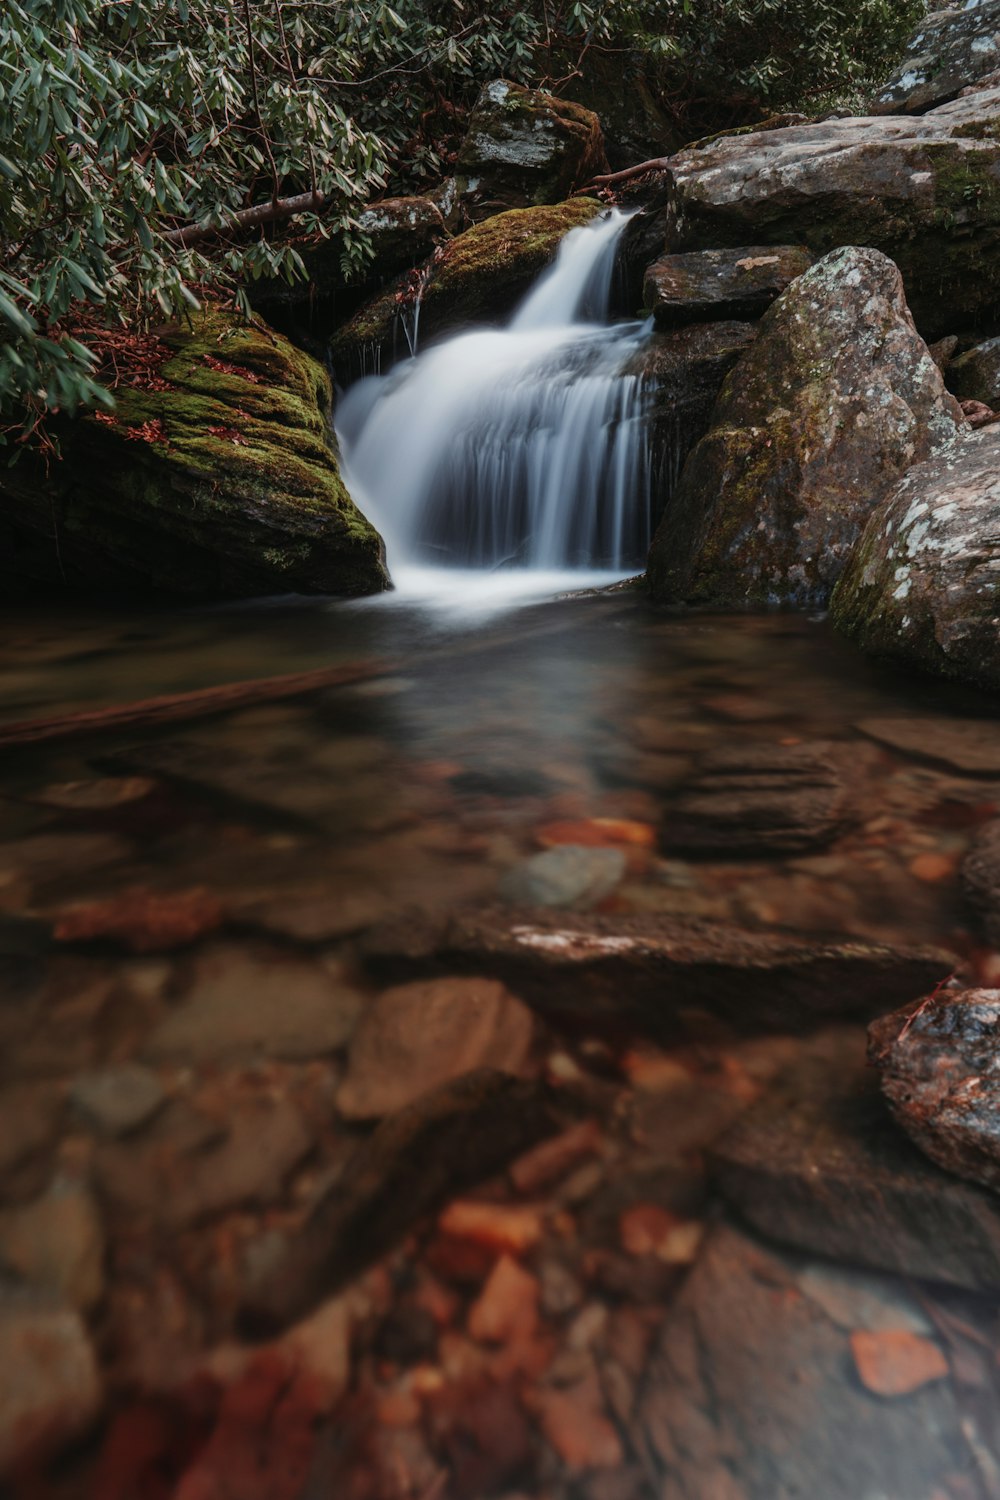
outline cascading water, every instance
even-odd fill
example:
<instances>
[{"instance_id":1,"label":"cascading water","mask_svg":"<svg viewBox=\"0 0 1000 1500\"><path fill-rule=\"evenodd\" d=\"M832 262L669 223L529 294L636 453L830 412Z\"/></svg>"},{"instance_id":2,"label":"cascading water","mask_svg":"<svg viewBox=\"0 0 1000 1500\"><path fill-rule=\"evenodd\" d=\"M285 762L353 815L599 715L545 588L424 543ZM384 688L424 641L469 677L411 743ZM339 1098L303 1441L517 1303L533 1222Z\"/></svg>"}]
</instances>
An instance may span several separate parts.
<instances>
[{"instance_id":1,"label":"cascading water","mask_svg":"<svg viewBox=\"0 0 1000 1500\"><path fill-rule=\"evenodd\" d=\"M650 331L644 323L607 324L617 242L629 216L615 212L566 236L554 261L504 329L460 333L397 367L387 376L363 379L345 395L337 415L347 480L359 502L385 536L394 575L417 566L531 570L606 569L620 574L643 564L650 538L652 483L647 416L648 392L639 373L628 373Z\"/></svg>"}]
</instances>

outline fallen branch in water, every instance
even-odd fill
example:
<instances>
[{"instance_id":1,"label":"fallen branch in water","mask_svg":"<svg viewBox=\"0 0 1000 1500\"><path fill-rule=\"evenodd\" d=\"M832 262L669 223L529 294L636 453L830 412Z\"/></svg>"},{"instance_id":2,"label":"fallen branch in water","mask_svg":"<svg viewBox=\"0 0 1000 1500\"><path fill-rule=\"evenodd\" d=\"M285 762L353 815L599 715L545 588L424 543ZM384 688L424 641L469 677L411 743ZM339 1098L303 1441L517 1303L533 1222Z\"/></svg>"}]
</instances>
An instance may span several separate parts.
<instances>
[{"instance_id":1,"label":"fallen branch in water","mask_svg":"<svg viewBox=\"0 0 1000 1500\"><path fill-rule=\"evenodd\" d=\"M588 185L578 191L585 193L594 187L607 187L642 176L651 171L666 169L670 157L665 156L657 158L650 159L631 167L616 172L594 177Z\"/></svg>"},{"instance_id":2,"label":"fallen branch in water","mask_svg":"<svg viewBox=\"0 0 1000 1500\"><path fill-rule=\"evenodd\" d=\"M364 660L349 665L321 668L308 672L224 684L183 693L156 697L131 703L0 725L0 749L62 739L84 734L124 728L139 728L194 719L228 711L238 707L302 695L325 688L347 685L390 674L392 665L375 660Z\"/></svg>"}]
</instances>

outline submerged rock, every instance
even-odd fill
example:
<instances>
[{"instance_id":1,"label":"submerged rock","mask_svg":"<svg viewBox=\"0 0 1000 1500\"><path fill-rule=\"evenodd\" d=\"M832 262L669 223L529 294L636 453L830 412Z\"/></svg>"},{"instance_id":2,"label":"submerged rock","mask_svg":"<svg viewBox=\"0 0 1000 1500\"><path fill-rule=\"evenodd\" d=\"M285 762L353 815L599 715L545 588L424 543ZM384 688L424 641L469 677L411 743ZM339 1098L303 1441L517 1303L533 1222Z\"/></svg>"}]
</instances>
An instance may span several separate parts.
<instances>
[{"instance_id":1,"label":"submerged rock","mask_svg":"<svg viewBox=\"0 0 1000 1500\"><path fill-rule=\"evenodd\" d=\"M7 1295L0 1302L0 1479L17 1467L27 1473L28 1466L50 1456L87 1431L101 1410L102 1390L96 1359L81 1319L76 1312Z\"/></svg>"},{"instance_id":2,"label":"submerged rock","mask_svg":"<svg viewBox=\"0 0 1000 1500\"><path fill-rule=\"evenodd\" d=\"M351 1043L347 1072L337 1094L337 1109L347 1119L375 1119L405 1107L431 1088L486 1065L503 1072L519 1073L527 1061L535 1023L529 1010L497 982L473 977L434 980L405 985L383 992L367 1008Z\"/></svg>"},{"instance_id":3,"label":"submerged rock","mask_svg":"<svg viewBox=\"0 0 1000 1500\"><path fill-rule=\"evenodd\" d=\"M254 1332L288 1324L343 1285L399 1241L413 1223L493 1174L557 1127L546 1092L536 1085L490 1069L481 1069L442 1085L385 1120L349 1161L334 1187L319 1201L305 1227L277 1263L246 1291L245 1319Z\"/></svg>"},{"instance_id":4,"label":"submerged rock","mask_svg":"<svg viewBox=\"0 0 1000 1500\"><path fill-rule=\"evenodd\" d=\"M587 847L575 844L563 844L521 862L506 872L500 884L500 896L511 904L525 906L591 908L612 894L626 874L626 857L620 849Z\"/></svg>"},{"instance_id":5,"label":"submerged rock","mask_svg":"<svg viewBox=\"0 0 1000 1500\"><path fill-rule=\"evenodd\" d=\"M844 1378L853 1366L868 1375L873 1361L858 1361L858 1350L886 1346L886 1336L858 1326L882 1288L859 1275L841 1297L856 1321L853 1333L806 1289L818 1263L782 1254L725 1223L715 1230L660 1331L637 1417L651 1461L662 1474L661 1500L764 1500L812 1494L827 1500L857 1500L861 1495L931 1500L945 1492L945 1481L973 1474L954 1393L939 1379L949 1369L939 1346L924 1335L905 1332L901 1341L907 1356L907 1379L891 1388L896 1400L886 1401L885 1381ZM900 1289L894 1294L911 1318L918 1316L917 1300Z\"/></svg>"},{"instance_id":6,"label":"submerged rock","mask_svg":"<svg viewBox=\"0 0 1000 1500\"><path fill-rule=\"evenodd\" d=\"M861 733L881 744L918 759L939 763L966 775L985 776L1000 775L1000 735L994 718L968 719L923 715L864 718L857 726Z\"/></svg>"},{"instance_id":7,"label":"submerged rock","mask_svg":"<svg viewBox=\"0 0 1000 1500\"><path fill-rule=\"evenodd\" d=\"M371 966L386 973L469 973L494 975L544 1014L583 1016L592 1024L606 1024L671 1041L709 1016L723 1018L740 1031L809 1029L826 1016L872 1015L884 1009L886 993L909 1000L946 976L955 963L950 955L927 948L899 949L867 942L811 943L653 914L591 914L497 907L471 910L449 918L412 914L368 933L362 943Z\"/></svg>"},{"instance_id":8,"label":"submerged rock","mask_svg":"<svg viewBox=\"0 0 1000 1500\"><path fill-rule=\"evenodd\" d=\"M803 244L819 255L844 244L877 247L899 264L917 326L931 338L991 317L1000 295L1000 89L995 88L952 102L919 117L840 118L718 138L686 149L667 162L674 184L675 247Z\"/></svg>"},{"instance_id":9,"label":"submerged rock","mask_svg":"<svg viewBox=\"0 0 1000 1500\"><path fill-rule=\"evenodd\" d=\"M870 1056L881 1072L882 1088L897 1121L921 1149L944 1170L1000 1191L1000 990L977 989L960 991L944 990L870 1025Z\"/></svg>"},{"instance_id":10,"label":"submerged rock","mask_svg":"<svg viewBox=\"0 0 1000 1500\"><path fill-rule=\"evenodd\" d=\"M604 209L597 200L583 197L554 205L510 210L472 227L441 248L420 274L397 281L360 309L332 338L329 354L338 380L344 385L364 374L383 372L394 359L414 352L411 346L470 326L495 325L506 319L542 271L553 260L564 234L589 222Z\"/></svg>"},{"instance_id":11,"label":"submerged rock","mask_svg":"<svg viewBox=\"0 0 1000 1500\"><path fill-rule=\"evenodd\" d=\"M920 113L955 98L962 90L973 86L1000 68L1000 0L973 0L972 4L947 5L921 20L907 43L903 58L876 97L873 107L876 113Z\"/></svg>"},{"instance_id":12,"label":"submerged rock","mask_svg":"<svg viewBox=\"0 0 1000 1500\"><path fill-rule=\"evenodd\" d=\"M987 938L995 947L1000 948L1000 820L987 824L978 835L964 860L961 871L962 886L967 899L979 916Z\"/></svg>"},{"instance_id":13,"label":"submerged rock","mask_svg":"<svg viewBox=\"0 0 1000 1500\"><path fill-rule=\"evenodd\" d=\"M580 104L501 79L485 85L469 118L467 133L456 160L457 192L475 211L558 203L607 167L600 121L594 113Z\"/></svg>"},{"instance_id":14,"label":"submerged rock","mask_svg":"<svg viewBox=\"0 0 1000 1500\"><path fill-rule=\"evenodd\" d=\"M988 1192L950 1176L928 1161L896 1126L880 1091L877 1073L865 1063L865 1034L851 1031L819 1037L711 1150L712 1177L743 1220L769 1239L842 1261L910 1277L991 1293L1000 1291L1000 1208Z\"/></svg>"},{"instance_id":15,"label":"submerged rock","mask_svg":"<svg viewBox=\"0 0 1000 1500\"><path fill-rule=\"evenodd\" d=\"M824 605L871 510L908 468L955 438L962 416L908 314L898 269L878 251L849 248L831 253L795 282L764 316L757 338L725 381L708 432L691 454L652 544L648 573L654 596L660 600L732 607L788 603L810 606Z\"/></svg>"},{"instance_id":16,"label":"submerged rock","mask_svg":"<svg viewBox=\"0 0 1000 1500\"><path fill-rule=\"evenodd\" d=\"M761 316L774 300L799 276L811 267L814 256L801 246L754 246L730 250L711 250L662 256L647 268L644 285L644 304L652 313L658 326L670 327L712 319L751 319Z\"/></svg>"},{"instance_id":17,"label":"submerged rock","mask_svg":"<svg viewBox=\"0 0 1000 1500\"><path fill-rule=\"evenodd\" d=\"M723 748L700 759L694 778L683 785L678 799L667 810L663 839L669 852L721 859L800 852L825 846L843 830L848 820L848 791L835 764L822 746L798 745L786 746L763 743Z\"/></svg>"},{"instance_id":18,"label":"submerged rock","mask_svg":"<svg viewBox=\"0 0 1000 1500\"><path fill-rule=\"evenodd\" d=\"M871 516L831 601L834 623L867 651L929 671L996 689L1000 682L1000 428L992 426L967 435L912 469Z\"/></svg>"},{"instance_id":19,"label":"submerged rock","mask_svg":"<svg viewBox=\"0 0 1000 1500\"><path fill-rule=\"evenodd\" d=\"M381 540L353 503L340 477L328 427L330 384L321 366L260 323L240 326L234 317L216 308L198 317L194 329L175 325L157 336L163 362L147 386L118 389L115 412L85 416L68 425L62 435L64 458L45 476L26 461L5 470L0 483L0 577L6 585L225 597L294 592L354 595L376 592L388 586Z\"/></svg>"}]
</instances>

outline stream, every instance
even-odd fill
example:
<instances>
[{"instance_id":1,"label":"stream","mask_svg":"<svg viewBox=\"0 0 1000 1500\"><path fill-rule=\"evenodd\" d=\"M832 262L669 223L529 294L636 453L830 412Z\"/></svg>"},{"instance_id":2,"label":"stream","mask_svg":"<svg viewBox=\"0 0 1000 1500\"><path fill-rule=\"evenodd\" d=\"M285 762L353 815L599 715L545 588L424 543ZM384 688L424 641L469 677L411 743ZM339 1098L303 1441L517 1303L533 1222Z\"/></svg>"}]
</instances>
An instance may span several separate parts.
<instances>
[{"instance_id":1,"label":"stream","mask_svg":"<svg viewBox=\"0 0 1000 1500\"><path fill-rule=\"evenodd\" d=\"M906 971L943 979L953 965L996 984L1000 970L961 895L958 868L978 830L1000 807L1000 746L995 709L982 696L865 660L818 616L658 613L634 582L654 524L641 384L616 375L647 331L605 319L619 215L569 236L560 259L505 329L464 334L351 391L337 415L351 485L387 537L396 593L356 603L283 599L183 610L30 607L0 613L0 732L30 720L363 662L355 683L154 725L76 733L0 752L0 1269L64 1299L72 1314L30 1304L26 1337L54 1340L45 1419L84 1431L52 1472L15 1479L15 1495L66 1500L727 1500L812 1493L820 1500L970 1500L985 1495L997 1415L975 1330L994 1327L1000 1256L969 1189L892 1147L852 1178L850 1153L802 1165L779 1131L863 1066L865 1019L904 1001ZM519 1074L515 1104L490 1105L496 1074L469 1104L453 1076L492 1064ZM561 958L575 948L635 966L607 980ZM814 1078L766 1121L770 1090L789 1067ZM265 1306L278 1323L249 1343L246 1312ZM928 1282L926 1223L933 1224L942 1282ZM796 976L824 973L822 1005ZM941 1370L938 1335L965 1374ZM788 1467L767 1491L775 1444ZM907 1337L905 1379L889 1357Z\"/></svg>"}]
</instances>

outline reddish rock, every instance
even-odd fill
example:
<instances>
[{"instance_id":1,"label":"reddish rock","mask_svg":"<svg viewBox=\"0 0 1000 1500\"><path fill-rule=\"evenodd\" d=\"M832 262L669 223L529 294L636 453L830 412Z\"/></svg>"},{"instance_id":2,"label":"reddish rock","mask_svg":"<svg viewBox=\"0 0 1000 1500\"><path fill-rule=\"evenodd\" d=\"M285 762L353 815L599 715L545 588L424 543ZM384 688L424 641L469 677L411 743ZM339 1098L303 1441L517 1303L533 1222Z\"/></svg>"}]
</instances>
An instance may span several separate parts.
<instances>
[{"instance_id":1,"label":"reddish rock","mask_svg":"<svg viewBox=\"0 0 1000 1500\"><path fill-rule=\"evenodd\" d=\"M406 1106L430 1089L483 1066L515 1074L525 1067L535 1027L530 1011L497 981L472 977L434 980L400 986L381 993L364 1013L351 1044L347 1074L336 1098L339 1111L349 1119L379 1118Z\"/></svg>"},{"instance_id":2,"label":"reddish rock","mask_svg":"<svg viewBox=\"0 0 1000 1500\"><path fill-rule=\"evenodd\" d=\"M532 1194L561 1178L582 1161L600 1153L603 1140L601 1128L596 1120L590 1119L581 1122L549 1141L544 1142L514 1162L510 1169L510 1178L515 1188L522 1194Z\"/></svg>"},{"instance_id":3,"label":"reddish rock","mask_svg":"<svg viewBox=\"0 0 1000 1500\"><path fill-rule=\"evenodd\" d=\"M468 1324L470 1335L480 1341L499 1343L505 1340L532 1335L538 1323L539 1282L509 1255L504 1254L496 1264L481 1295L470 1310Z\"/></svg>"},{"instance_id":4,"label":"reddish rock","mask_svg":"<svg viewBox=\"0 0 1000 1500\"><path fill-rule=\"evenodd\" d=\"M869 1030L871 1058L881 1071L882 1089L899 1124L932 1160L949 1172L1000 1191L1000 990L939 990L923 1001L872 1024Z\"/></svg>"},{"instance_id":5,"label":"reddish rock","mask_svg":"<svg viewBox=\"0 0 1000 1500\"><path fill-rule=\"evenodd\" d=\"M522 1253L538 1242L542 1235L542 1221L538 1210L530 1207L509 1206L476 1200L459 1200L452 1203L441 1216L439 1226L443 1233L500 1251Z\"/></svg>"},{"instance_id":6,"label":"reddish rock","mask_svg":"<svg viewBox=\"0 0 1000 1500\"><path fill-rule=\"evenodd\" d=\"M541 1428L567 1469L575 1474L594 1469L612 1469L624 1463L624 1455L618 1434L605 1412L601 1390L596 1374L592 1374L580 1383L564 1389L545 1389L536 1393L533 1402Z\"/></svg>"},{"instance_id":7,"label":"reddish rock","mask_svg":"<svg viewBox=\"0 0 1000 1500\"><path fill-rule=\"evenodd\" d=\"M905 1396L934 1381L945 1378L949 1372L948 1362L938 1345L919 1335L903 1329L871 1331L860 1329L851 1333L851 1348L858 1374L867 1389L877 1395L887 1397Z\"/></svg>"},{"instance_id":8,"label":"reddish rock","mask_svg":"<svg viewBox=\"0 0 1000 1500\"><path fill-rule=\"evenodd\" d=\"M141 953L171 950L189 945L221 925L224 915L222 904L210 891L201 887L182 892L160 893L144 887L131 887L107 899L65 908L57 917L54 934L58 941L72 943L108 940L119 943L132 952Z\"/></svg>"}]
</instances>

